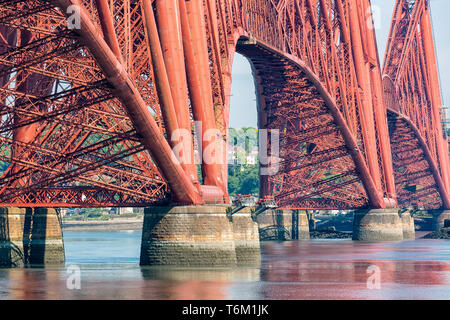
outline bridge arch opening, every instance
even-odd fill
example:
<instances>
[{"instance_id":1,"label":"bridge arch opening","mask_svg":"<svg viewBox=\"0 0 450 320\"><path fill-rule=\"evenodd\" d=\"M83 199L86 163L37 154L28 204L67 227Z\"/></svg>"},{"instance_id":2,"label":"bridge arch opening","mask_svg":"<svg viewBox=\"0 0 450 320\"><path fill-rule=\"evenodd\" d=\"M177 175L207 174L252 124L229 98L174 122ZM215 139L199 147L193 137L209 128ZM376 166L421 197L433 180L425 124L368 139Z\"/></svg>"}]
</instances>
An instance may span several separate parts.
<instances>
[{"instance_id":1,"label":"bridge arch opening","mask_svg":"<svg viewBox=\"0 0 450 320\"><path fill-rule=\"evenodd\" d=\"M232 81L230 93L230 101L229 122L228 145L227 157L228 161L228 187L229 193L233 198L240 194L251 194L254 196L259 196L259 164L258 141L258 115L255 82L250 61L245 57L239 53L235 53L233 61L232 72Z\"/></svg>"}]
</instances>

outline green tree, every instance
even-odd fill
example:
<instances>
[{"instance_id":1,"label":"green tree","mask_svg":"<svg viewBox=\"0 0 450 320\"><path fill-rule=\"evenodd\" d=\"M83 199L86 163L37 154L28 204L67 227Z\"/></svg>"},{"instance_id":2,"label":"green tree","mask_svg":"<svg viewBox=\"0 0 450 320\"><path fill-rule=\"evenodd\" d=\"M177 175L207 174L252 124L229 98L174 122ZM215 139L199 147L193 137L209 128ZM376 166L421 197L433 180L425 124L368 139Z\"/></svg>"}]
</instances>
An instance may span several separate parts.
<instances>
[{"instance_id":1,"label":"green tree","mask_svg":"<svg viewBox=\"0 0 450 320\"><path fill-rule=\"evenodd\" d=\"M228 188L230 195L245 194L258 194L259 188L259 178L258 167L257 165L247 166L236 166L230 165L229 168Z\"/></svg>"}]
</instances>

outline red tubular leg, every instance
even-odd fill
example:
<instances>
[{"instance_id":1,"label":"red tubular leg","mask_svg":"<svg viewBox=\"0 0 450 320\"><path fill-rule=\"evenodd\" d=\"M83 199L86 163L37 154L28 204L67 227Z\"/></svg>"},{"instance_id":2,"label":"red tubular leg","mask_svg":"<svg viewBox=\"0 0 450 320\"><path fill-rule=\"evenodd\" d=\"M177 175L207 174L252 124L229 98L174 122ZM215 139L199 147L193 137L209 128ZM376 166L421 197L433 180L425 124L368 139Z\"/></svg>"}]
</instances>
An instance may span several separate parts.
<instances>
[{"instance_id":1,"label":"red tubular leg","mask_svg":"<svg viewBox=\"0 0 450 320\"><path fill-rule=\"evenodd\" d=\"M169 133L179 129L176 113L173 101L169 82L161 48L159 40L158 32L151 4L149 0L145 0L143 3L143 7L145 23L152 58L152 62L155 79L155 84L157 91L163 117L166 129Z\"/></svg>"},{"instance_id":2,"label":"red tubular leg","mask_svg":"<svg viewBox=\"0 0 450 320\"><path fill-rule=\"evenodd\" d=\"M387 193L389 198L396 200L396 194L392 158L390 147L389 134L386 113L387 111L384 102L380 66L377 47L374 30L367 29L367 45L370 57L370 58L376 65L369 71L371 80L374 110L378 135L378 140L380 144L380 151L383 164L384 175ZM372 16L369 10L370 6L367 0L365 0L364 12L368 15L364 19L372 24Z\"/></svg>"},{"instance_id":3,"label":"red tubular leg","mask_svg":"<svg viewBox=\"0 0 450 320\"><path fill-rule=\"evenodd\" d=\"M195 90L195 85L192 81L193 77L198 77L198 87L201 92L198 96L201 96L203 103L201 107L193 109L194 117L202 122L202 134L210 129L215 129L215 118L213 110L213 105L208 52L206 40L206 30L202 2L201 0L192 0L186 3L186 8L188 19L188 27L190 31L191 38L190 45L187 47L186 58L190 60L187 64L188 68L187 70L189 82L189 89L191 93ZM226 190L222 182L220 170L217 164L210 164L202 162L202 168L204 177L204 183L208 185L213 185L217 186L223 190ZM205 154L205 150L211 145L209 141L204 140L205 136L203 134L202 153ZM195 61L196 68L194 70L190 62ZM187 32L183 32L183 39L187 36ZM184 30L186 31L187 26L184 24ZM189 47L192 48L192 52L189 52Z\"/></svg>"}]
</instances>

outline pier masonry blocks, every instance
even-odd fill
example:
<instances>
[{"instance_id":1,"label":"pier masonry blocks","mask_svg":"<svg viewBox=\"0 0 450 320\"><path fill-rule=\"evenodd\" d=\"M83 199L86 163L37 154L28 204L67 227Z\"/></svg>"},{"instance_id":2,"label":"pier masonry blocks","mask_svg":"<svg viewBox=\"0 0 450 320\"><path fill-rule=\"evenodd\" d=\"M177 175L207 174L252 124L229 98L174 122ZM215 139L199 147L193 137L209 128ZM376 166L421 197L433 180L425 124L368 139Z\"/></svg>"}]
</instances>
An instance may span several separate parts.
<instances>
[{"instance_id":1,"label":"pier masonry blocks","mask_svg":"<svg viewBox=\"0 0 450 320\"><path fill-rule=\"evenodd\" d=\"M227 206L199 206L150 207L145 209L144 223L142 237L140 265L203 266L228 266L245 265L260 266L260 250L257 224L252 220L250 211L246 211L233 215L231 222L227 215Z\"/></svg>"},{"instance_id":2,"label":"pier masonry blocks","mask_svg":"<svg viewBox=\"0 0 450 320\"><path fill-rule=\"evenodd\" d=\"M259 234L258 224L252 219L250 208L245 208L232 216L231 220L234 241L237 265L242 266L258 266L261 260Z\"/></svg>"},{"instance_id":3,"label":"pier masonry blocks","mask_svg":"<svg viewBox=\"0 0 450 320\"><path fill-rule=\"evenodd\" d=\"M445 227L446 222L447 220L447 226L450 222L450 210L434 210L430 212L433 216L432 221L432 229L433 231L437 231L444 227Z\"/></svg>"},{"instance_id":4,"label":"pier masonry blocks","mask_svg":"<svg viewBox=\"0 0 450 320\"><path fill-rule=\"evenodd\" d=\"M59 218L55 209L39 208L28 208L4 207L0 209L0 267L21 267L30 265L57 264L61 264L65 262L65 257L61 226Z\"/></svg>"},{"instance_id":5,"label":"pier masonry blocks","mask_svg":"<svg viewBox=\"0 0 450 320\"><path fill-rule=\"evenodd\" d=\"M356 211L354 215L353 236L353 240L370 241L391 241L410 240L415 238L414 221L408 212L400 212L400 209L392 208L386 209L369 209Z\"/></svg>"},{"instance_id":6,"label":"pier masonry blocks","mask_svg":"<svg viewBox=\"0 0 450 320\"><path fill-rule=\"evenodd\" d=\"M415 238L415 230L414 219L411 215L409 211L403 211L405 212L400 212L399 215L401 220L403 232L403 240L414 240Z\"/></svg>"}]
</instances>

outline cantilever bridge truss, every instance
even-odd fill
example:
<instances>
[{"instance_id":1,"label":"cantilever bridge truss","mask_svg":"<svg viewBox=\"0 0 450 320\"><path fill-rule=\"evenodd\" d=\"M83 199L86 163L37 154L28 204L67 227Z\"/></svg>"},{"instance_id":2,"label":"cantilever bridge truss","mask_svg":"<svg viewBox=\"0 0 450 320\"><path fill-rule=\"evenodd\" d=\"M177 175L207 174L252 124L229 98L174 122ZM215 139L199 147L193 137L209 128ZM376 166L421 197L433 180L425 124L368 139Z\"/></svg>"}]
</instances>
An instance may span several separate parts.
<instances>
[{"instance_id":1,"label":"cantilever bridge truss","mask_svg":"<svg viewBox=\"0 0 450 320\"><path fill-rule=\"evenodd\" d=\"M251 63L257 91L259 129L270 129L267 143L271 151L275 132L280 152L261 167L279 168L260 178L260 196L273 196L280 207L303 208L419 207L450 209L449 151L440 113L441 99L428 0L397 0L383 66L379 59L369 0L16 0L0 0L0 205L53 207L82 206L140 206L156 204L196 204L228 202L226 148L228 136L232 63L235 52L243 54ZM208 152L221 161L203 161L200 175L193 160L196 149L201 155ZM194 138L194 122L201 122L200 138ZM173 141L173 132L189 132L181 138Z\"/></svg>"}]
</instances>

